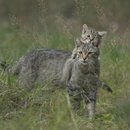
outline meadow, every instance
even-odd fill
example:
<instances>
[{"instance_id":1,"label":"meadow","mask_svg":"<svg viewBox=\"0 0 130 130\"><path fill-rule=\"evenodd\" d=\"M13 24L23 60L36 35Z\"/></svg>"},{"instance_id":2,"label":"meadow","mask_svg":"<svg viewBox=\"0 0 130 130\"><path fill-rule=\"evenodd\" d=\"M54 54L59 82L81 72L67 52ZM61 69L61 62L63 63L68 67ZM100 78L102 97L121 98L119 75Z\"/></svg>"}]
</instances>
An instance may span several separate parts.
<instances>
[{"instance_id":1,"label":"meadow","mask_svg":"<svg viewBox=\"0 0 130 130\"><path fill-rule=\"evenodd\" d=\"M121 36L114 36L110 36L105 38L101 46L101 52L100 56L101 60L101 80L107 83L113 89L113 93L111 94L101 89L99 90L97 102L96 117L93 121L89 121L84 115L84 104L83 102L81 108L79 116L77 115L71 110L71 106L69 101L68 96L65 90L56 90L52 92L50 86L37 86L36 88L29 92L19 87L16 83L17 77L8 76L4 71L0 69L0 130L129 130L130 128L130 43L125 43L125 40L121 39L120 41ZM67 50L71 51L74 46L73 38L60 32L48 32L26 31L23 29L16 28L13 26L5 26L0 26L0 60L6 60L8 64L13 64L20 57L33 49L45 47L50 48L55 48ZM25 105L27 100L27 106Z\"/></svg>"}]
</instances>

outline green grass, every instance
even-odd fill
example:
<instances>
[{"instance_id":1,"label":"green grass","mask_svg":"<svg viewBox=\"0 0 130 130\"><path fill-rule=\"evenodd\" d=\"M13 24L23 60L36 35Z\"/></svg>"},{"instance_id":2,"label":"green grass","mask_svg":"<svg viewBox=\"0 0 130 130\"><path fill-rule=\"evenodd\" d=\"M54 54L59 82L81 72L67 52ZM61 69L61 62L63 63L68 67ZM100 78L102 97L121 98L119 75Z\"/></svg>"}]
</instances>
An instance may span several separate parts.
<instances>
[{"instance_id":1,"label":"green grass","mask_svg":"<svg viewBox=\"0 0 130 130\"><path fill-rule=\"evenodd\" d=\"M66 91L64 90L57 90L53 92L46 90L45 87L41 88L40 86L29 92L22 89L17 85L15 77L8 77L1 69L0 74L0 130L90 130L126 130L130 129L130 86L129 88L130 82L130 45L126 44L119 44L117 43L113 45L111 39L107 39L101 46L101 80L104 81L111 86L113 90L113 94L110 94L105 91L100 89L98 95L97 106L96 119L91 122L84 116L83 112L84 105L82 106L80 115L75 115L71 109ZM12 64L21 56L27 52L36 48L46 47L55 48L59 48L67 50L72 50L73 46L73 39L68 37L68 36L58 32L53 33L49 32L45 33L29 32L23 30L17 29L10 27L0 27L0 60L5 60L6 59L8 63ZM29 104L26 107L26 102Z\"/></svg>"}]
</instances>

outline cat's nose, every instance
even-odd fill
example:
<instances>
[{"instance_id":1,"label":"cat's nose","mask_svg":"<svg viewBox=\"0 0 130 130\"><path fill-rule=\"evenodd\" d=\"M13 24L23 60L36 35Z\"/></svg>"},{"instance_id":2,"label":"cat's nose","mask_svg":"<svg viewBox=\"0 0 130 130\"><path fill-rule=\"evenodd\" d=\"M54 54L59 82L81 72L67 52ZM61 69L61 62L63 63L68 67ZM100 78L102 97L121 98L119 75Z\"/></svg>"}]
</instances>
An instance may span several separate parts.
<instances>
[{"instance_id":1,"label":"cat's nose","mask_svg":"<svg viewBox=\"0 0 130 130\"><path fill-rule=\"evenodd\" d=\"M90 38L90 35L87 35L88 38Z\"/></svg>"},{"instance_id":2,"label":"cat's nose","mask_svg":"<svg viewBox=\"0 0 130 130\"><path fill-rule=\"evenodd\" d=\"M83 57L83 61L87 60L86 59L86 57Z\"/></svg>"},{"instance_id":3,"label":"cat's nose","mask_svg":"<svg viewBox=\"0 0 130 130\"><path fill-rule=\"evenodd\" d=\"M83 58L84 62L88 57L88 53L87 55L84 55Z\"/></svg>"}]
</instances>

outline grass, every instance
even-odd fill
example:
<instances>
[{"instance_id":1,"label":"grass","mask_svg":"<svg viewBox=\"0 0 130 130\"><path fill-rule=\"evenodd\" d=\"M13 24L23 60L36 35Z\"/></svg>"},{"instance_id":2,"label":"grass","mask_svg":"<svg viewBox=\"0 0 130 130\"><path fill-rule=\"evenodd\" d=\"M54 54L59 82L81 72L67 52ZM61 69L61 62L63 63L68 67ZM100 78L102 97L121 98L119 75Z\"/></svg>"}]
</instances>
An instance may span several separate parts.
<instances>
[{"instance_id":1,"label":"grass","mask_svg":"<svg viewBox=\"0 0 130 130\"><path fill-rule=\"evenodd\" d=\"M15 77L8 77L1 69L0 74L0 130L90 130L105 130L103 129L112 130L129 130L130 128L130 86L129 88L130 82L130 57L130 44L113 44L111 39L106 39L101 46L101 80L104 81L111 86L113 90L112 95L100 89L98 95L97 106L96 119L91 123L83 114L83 105L81 109L81 115L75 115L71 109L67 94L65 90L57 90L53 92L48 91L40 87L40 86L29 92L26 91L17 86ZM0 27L0 59L2 60L6 59L8 63L12 64L20 57L27 52L36 48L46 47L55 48L59 48L67 50L72 50L73 46L73 39L61 33L55 32L56 33L49 32L45 33L29 32L11 27L5 27ZM29 103L26 107L26 100Z\"/></svg>"}]
</instances>

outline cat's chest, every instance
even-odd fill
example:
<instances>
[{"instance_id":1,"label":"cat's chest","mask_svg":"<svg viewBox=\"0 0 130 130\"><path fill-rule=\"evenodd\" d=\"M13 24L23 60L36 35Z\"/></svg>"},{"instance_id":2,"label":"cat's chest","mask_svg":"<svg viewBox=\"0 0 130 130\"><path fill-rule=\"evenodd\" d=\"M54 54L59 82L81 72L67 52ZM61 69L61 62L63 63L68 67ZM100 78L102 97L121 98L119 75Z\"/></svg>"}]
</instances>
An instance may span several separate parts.
<instances>
[{"instance_id":1,"label":"cat's chest","mask_svg":"<svg viewBox=\"0 0 130 130\"><path fill-rule=\"evenodd\" d=\"M93 90L95 90L97 88L98 82L97 77L92 74L85 75L83 74L81 75L80 75L73 77L72 78L70 82L73 87L77 87L86 91Z\"/></svg>"},{"instance_id":2,"label":"cat's chest","mask_svg":"<svg viewBox=\"0 0 130 130\"><path fill-rule=\"evenodd\" d=\"M86 89L86 86L92 86L90 85L94 84L96 85L93 86L97 85L95 83L97 82L97 80L94 74L96 74L92 71L90 71L88 66L81 66L75 65L77 66L74 66L71 77L70 81L73 86L79 86L83 88L85 87ZM84 68L81 68L82 67Z\"/></svg>"},{"instance_id":3,"label":"cat's chest","mask_svg":"<svg viewBox=\"0 0 130 130\"><path fill-rule=\"evenodd\" d=\"M78 85L82 83L82 84L87 81L87 77L88 71L86 67L86 69L81 71L81 69L75 66L72 71L71 78L70 80L72 84L77 84Z\"/></svg>"}]
</instances>

